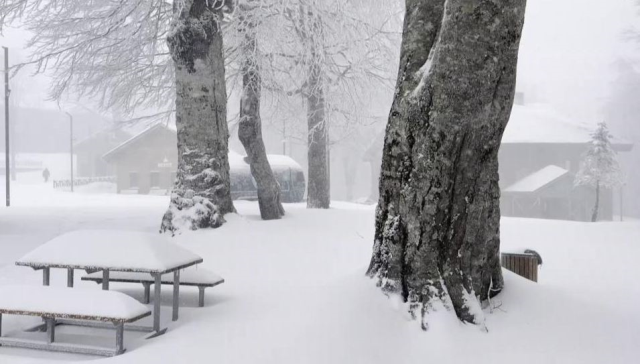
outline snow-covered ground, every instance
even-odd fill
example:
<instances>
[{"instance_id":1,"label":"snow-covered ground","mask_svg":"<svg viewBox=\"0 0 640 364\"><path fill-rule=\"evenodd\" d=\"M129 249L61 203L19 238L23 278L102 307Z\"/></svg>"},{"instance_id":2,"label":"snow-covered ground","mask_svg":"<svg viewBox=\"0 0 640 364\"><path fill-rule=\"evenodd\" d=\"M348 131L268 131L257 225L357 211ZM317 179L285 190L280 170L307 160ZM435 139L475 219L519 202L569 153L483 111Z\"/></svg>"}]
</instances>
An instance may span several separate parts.
<instances>
[{"instance_id":1,"label":"snow-covered ground","mask_svg":"<svg viewBox=\"0 0 640 364\"><path fill-rule=\"evenodd\" d=\"M260 220L256 202L237 202L238 215L229 216L227 225L217 230L192 232L175 237L176 242L204 257L203 266L221 275L227 282L207 291L207 307L197 308L197 290L186 287L181 290L183 303L179 322L170 322L170 287L164 286L163 320L170 328L164 336L144 341L142 334L125 332L126 354L103 361L114 363L296 363L366 364L393 363L634 363L640 356L640 263L640 222L583 223L504 218L502 224L503 250L530 248L538 251L544 260L538 285L505 271L506 288L493 302L493 312L486 311L487 332L459 322L452 313L441 310L430 316L430 332L421 331L418 322L409 320L405 310L383 295L364 274L371 253L374 207L334 202L332 210L308 210L301 204L286 205L287 215L283 220L266 222ZM41 274L12 264L16 259L53 237L76 229L112 229L157 232L168 197L106 194L73 194L53 191L46 185L15 186L13 208L0 210L0 284L41 284ZM92 357L0 348L0 363L10 364L96 360ZM97 334L96 344L113 345L113 331L61 327L55 338L70 342ZM35 318L8 316L3 318L3 335L25 335L21 329L39 321ZM142 298L142 286L112 284L112 288ZM53 270L52 285L65 286L66 273ZM77 273L76 286L99 290L98 285L80 281Z\"/></svg>"}]
</instances>

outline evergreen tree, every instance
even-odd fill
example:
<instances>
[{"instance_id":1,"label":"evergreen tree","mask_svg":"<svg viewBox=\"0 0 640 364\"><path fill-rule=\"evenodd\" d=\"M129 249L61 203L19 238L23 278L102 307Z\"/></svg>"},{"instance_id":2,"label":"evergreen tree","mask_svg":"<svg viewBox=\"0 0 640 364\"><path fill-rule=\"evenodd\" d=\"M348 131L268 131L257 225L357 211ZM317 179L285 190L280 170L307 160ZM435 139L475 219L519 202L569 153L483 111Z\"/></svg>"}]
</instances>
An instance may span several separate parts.
<instances>
[{"instance_id":1,"label":"evergreen tree","mask_svg":"<svg viewBox=\"0 0 640 364\"><path fill-rule=\"evenodd\" d=\"M592 135L592 139L586 152L583 157L580 168L575 178L575 186L587 186L595 188L595 203L592 215L592 222L597 221L601 188L612 188L618 186L622 183L622 176L616 153L613 149L610 142L611 136L605 122L600 122L597 129Z\"/></svg>"}]
</instances>

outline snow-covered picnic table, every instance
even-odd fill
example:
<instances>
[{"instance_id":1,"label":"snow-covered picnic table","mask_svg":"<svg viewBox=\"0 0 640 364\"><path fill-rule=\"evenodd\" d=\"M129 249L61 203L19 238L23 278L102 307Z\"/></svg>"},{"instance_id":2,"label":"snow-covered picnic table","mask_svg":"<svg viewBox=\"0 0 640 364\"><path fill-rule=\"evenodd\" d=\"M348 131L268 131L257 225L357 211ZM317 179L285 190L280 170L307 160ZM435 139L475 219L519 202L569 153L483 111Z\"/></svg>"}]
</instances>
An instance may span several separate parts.
<instances>
[{"instance_id":1,"label":"snow-covered picnic table","mask_svg":"<svg viewBox=\"0 0 640 364\"><path fill-rule=\"evenodd\" d=\"M167 330L160 330L160 310L161 278L163 274L172 273L174 277L173 292L173 320L178 320L180 270L204 261L200 256L173 243L162 235L136 232L101 230L84 230L67 233L57 237L32 251L17 261L16 265L30 267L37 270L43 269L43 284L48 287L50 278L50 268L57 268L67 269L68 274L67 285L72 288L74 268L92 272L103 271L102 289L109 290L109 271L149 273L154 279L154 286L153 331L158 335Z\"/></svg>"}]
</instances>

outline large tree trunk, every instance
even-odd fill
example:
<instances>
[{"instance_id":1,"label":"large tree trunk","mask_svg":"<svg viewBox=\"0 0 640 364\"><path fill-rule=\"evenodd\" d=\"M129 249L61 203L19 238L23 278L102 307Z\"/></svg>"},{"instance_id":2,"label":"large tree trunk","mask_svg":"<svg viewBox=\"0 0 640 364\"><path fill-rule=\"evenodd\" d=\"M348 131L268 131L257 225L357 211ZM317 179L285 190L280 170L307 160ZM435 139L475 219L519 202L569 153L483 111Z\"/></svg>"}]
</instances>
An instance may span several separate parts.
<instances>
[{"instance_id":1,"label":"large tree trunk","mask_svg":"<svg viewBox=\"0 0 640 364\"><path fill-rule=\"evenodd\" d=\"M437 301L454 310L461 321L483 324L480 302L498 293L504 287L499 258L499 222L498 151L502 134L509 118L513 100L518 49L524 18L525 0L407 0L398 84L386 131L380 183L380 196L376 216L375 242L368 274L376 278L383 291L400 294L410 305L413 313L421 316L423 329L428 329L427 314Z\"/></svg>"},{"instance_id":2,"label":"large tree trunk","mask_svg":"<svg viewBox=\"0 0 640 364\"><path fill-rule=\"evenodd\" d=\"M321 70L318 65L312 65L310 69L310 74L308 80L307 110L308 132L308 190L307 208L322 208L326 209L330 207L330 196L329 179L327 155L327 121L325 115L325 100Z\"/></svg>"},{"instance_id":3,"label":"large tree trunk","mask_svg":"<svg viewBox=\"0 0 640 364\"><path fill-rule=\"evenodd\" d=\"M600 184L599 180L596 184L595 204L592 213L592 222L597 222L598 218L599 209L600 191Z\"/></svg>"},{"instance_id":4,"label":"large tree trunk","mask_svg":"<svg viewBox=\"0 0 640 364\"><path fill-rule=\"evenodd\" d=\"M226 116L226 91L222 36L220 28L222 1L200 0L185 0L174 3L175 18L172 30L168 37L168 43L175 66L176 94L176 120L178 144L178 167L176 183L172 193L170 205L162 221L161 232L169 231L173 233L183 228L192 229L214 227L220 227L224 222L224 214L234 211L230 193L228 150L228 139L229 135Z\"/></svg>"},{"instance_id":5,"label":"large tree trunk","mask_svg":"<svg viewBox=\"0 0 640 364\"><path fill-rule=\"evenodd\" d=\"M244 29L245 41L243 45L245 58L243 68L243 92L240 109L240 118L238 134L247 154L251 172L257 184L257 192L260 211L262 219L267 220L280 219L285 212L280 199L280 187L268 161L266 151L262 137L260 111L260 102L262 83L259 66L255 58L257 49L257 42L254 24L248 19L243 22L247 25Z\"/></svg>"}]
</instances>

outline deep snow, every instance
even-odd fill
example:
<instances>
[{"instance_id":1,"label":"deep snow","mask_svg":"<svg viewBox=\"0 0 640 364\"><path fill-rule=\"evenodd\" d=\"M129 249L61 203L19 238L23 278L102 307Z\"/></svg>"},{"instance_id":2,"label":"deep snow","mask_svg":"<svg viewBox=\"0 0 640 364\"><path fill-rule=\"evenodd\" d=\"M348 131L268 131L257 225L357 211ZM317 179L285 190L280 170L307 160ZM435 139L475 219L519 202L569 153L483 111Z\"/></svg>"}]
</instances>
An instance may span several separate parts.
<instances>
[{"instance_id":1,"label":"deep snow","mask_svg":"<svg viewBox=\"0 0 640 364\"><path fill-rule=\"evenodd\" d=\"M513 363L633 363L640 354L640 286L637 282L640 266L636 262L640 252L640 222L586 223L505 218L502 222L503 250L529 248L537 250L544 260L538 285L505 271L506 290L493 300L493 313L485 309L488 332L460 323L451 312L441 310L430 316L430 332L421 332L419 322L410 320L398 301L386 298L364 274L371 253L374 211L372 207L334 202L331 210L308 210L301 204L286 204L287 215L280 221L260 221L256 202L235 202L239 215L227 216L228 224L217 230L191 232L175 237L175 241L205 258L202 266L223 276L226 284L207 290L207 307L196 308L197 290L185 286L179 322L170 322L170 287L163 287L164 305L163 320L170 330L158 339L144 340L140 334L125 332L127 354L104 360L114 363L346 363ZM0 210L0 284L41 284L41 274L12 264L16 259L48 240L67 231L79 229L116 229L156 232L169 198L160 196L86 195L53 192L44 187L26 186L16 189L15 207ZM46 363L96 359L91 357L0 348L0 363ZM99 336L101 345L111 345L113 332L64 327L57 330L57 338L70 341L90 334ZM23 335L19 329L38 322L36 318L8 316L3 319L3 335ZM142 298L142 286L112 284L112 288ZM65 285L65 271L52 271L52 285ZM100 286L81 281L78 273L75 285L98 290Z\"/></svg>"}]
</instances>

